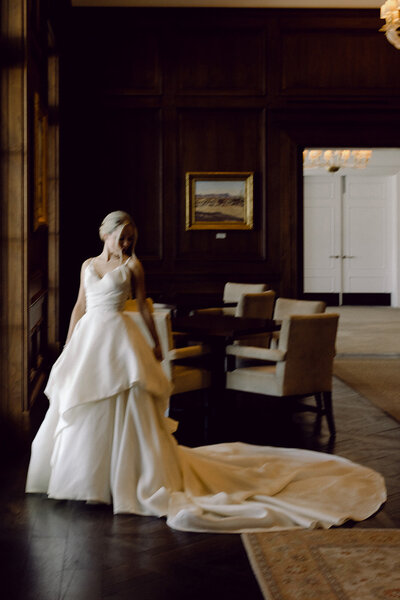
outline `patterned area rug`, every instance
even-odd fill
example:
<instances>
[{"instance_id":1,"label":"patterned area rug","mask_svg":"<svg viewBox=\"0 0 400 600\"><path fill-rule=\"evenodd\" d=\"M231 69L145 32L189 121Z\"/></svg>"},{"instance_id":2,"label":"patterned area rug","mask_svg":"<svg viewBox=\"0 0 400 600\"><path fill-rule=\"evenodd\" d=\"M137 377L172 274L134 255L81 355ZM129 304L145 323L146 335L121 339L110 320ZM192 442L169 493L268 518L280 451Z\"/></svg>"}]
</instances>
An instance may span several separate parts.
<instances>
[{"instance_id":1,"label":"patterned area rug","mask_svg":"<svg viewBox=\"0 0 400 600\"><path fill-rule=\"evenodd\" d=\"M251 566L266 600L389 600L400 599L400 530L390 529L333 529L307 531L303 530L242 534L242 538Z\"/></svg>"}]
</instances>

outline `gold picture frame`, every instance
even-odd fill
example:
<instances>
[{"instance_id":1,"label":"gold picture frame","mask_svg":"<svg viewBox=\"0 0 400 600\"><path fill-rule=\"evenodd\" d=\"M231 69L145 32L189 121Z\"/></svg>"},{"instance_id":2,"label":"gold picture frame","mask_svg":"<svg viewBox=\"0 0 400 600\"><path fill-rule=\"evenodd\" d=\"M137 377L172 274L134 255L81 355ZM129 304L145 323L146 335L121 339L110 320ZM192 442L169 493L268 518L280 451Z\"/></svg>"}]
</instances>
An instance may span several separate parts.
<instances>
[{"instance_id":1,"label":"gold picture frame","mask_svg":"<svg viewBox=\"0 0 400 600\"><path fill-rule=\"evenodd\" d=\"M186 191L186 230L253 230L253 186L254 172L187 172L185 177Z\"/></svg>"},{"instance_id":2,"label":"gold picture frame","mask_svg":"<svg viewBox=\"0 0 400 600\"><path fill-rule=\"evenodd\" d=\"M47 145L48 121L47 116L43 110L40 101L39 94L35 92L34 95L34 164L33 217L33 228L35 232L41 225L46 225L48 221L47 212Z\"/></svg>"}]
</instances>

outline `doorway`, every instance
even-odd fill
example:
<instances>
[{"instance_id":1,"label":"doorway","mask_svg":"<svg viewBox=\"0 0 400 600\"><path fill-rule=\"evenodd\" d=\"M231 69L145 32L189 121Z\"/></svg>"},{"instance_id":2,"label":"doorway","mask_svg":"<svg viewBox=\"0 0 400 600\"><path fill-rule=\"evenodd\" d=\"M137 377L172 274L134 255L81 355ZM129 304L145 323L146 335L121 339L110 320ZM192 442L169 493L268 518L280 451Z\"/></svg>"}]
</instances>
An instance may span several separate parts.
<instances>
[{"instance_id":1,"label":"doorway","mask_svg":"<svg viewBox=\"0 0 400 600\"><path fill-rule=\"evenodd\" d=\"M344 168L334 173L327 173L323 168L303 170L304 191L304 237L303 252L304 268L303 287L304 297L312 298L319 297L334 305L351 304L398 305L398 283L399 229L398 225L400 150L384 149L374 150L366 169L359 170Z\"/></svg>"}]
</instances>

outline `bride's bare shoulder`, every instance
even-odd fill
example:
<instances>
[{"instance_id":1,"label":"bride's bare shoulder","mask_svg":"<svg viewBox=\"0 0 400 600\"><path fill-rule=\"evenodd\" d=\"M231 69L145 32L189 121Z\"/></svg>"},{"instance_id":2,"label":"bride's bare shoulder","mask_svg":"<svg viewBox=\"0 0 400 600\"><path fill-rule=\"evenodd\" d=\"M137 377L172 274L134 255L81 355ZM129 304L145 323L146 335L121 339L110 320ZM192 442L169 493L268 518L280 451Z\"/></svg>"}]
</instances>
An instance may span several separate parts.
<instances>
[{"instance_id":1,"label":"bride's bare shoulder","mask_svg":"<svg viewBox=\"0 0 400 600\"><path fill-rule=\"evenodd\" d=\"M82 263L81 269L82 274L83 273L89 265L96 257L92 257L87 259Z\"/></svg>"},{"instance_id":2,"label":"bride's bare shoulder","mask_svg":"<svg viewBox=\"0 0 400 600\"><path fill-rule=\"evenodd\" d=\"M135 255L133 255L128 259L127 264L128 268L135 274L139 273L143 271L142 263L140 261Z\"/></svg>"}]
</instances>

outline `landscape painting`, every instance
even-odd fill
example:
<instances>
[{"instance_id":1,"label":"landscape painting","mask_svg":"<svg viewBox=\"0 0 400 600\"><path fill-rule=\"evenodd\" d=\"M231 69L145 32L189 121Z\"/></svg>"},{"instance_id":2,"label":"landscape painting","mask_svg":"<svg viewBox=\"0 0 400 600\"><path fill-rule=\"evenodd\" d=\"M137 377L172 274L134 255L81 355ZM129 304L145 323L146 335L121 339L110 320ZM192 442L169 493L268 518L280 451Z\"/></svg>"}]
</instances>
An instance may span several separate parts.
<instances>
[{"instance_id":1,"label":"landscape painting","mask_svg":"<svg viewBox=\"0 0 400 600\"><path fill-rule=\"evenodd\" d=\"M193 173L186 173L186 229L253 229L253 172L239 173Z\"/></svg>"}]
</instances>

